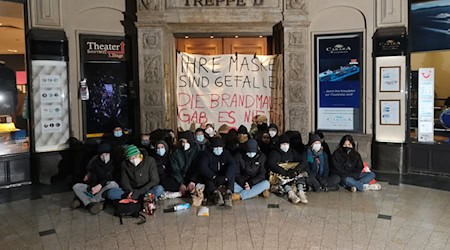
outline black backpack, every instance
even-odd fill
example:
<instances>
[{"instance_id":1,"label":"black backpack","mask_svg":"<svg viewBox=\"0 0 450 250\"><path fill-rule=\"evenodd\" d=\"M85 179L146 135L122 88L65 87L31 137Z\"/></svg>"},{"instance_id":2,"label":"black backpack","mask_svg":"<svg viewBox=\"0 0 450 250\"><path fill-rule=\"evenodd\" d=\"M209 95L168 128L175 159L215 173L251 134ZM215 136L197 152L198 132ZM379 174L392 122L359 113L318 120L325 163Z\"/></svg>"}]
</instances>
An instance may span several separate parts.
<instances>
[{"instance_id":1,"label":"black backpack","mask_svg":"<svg viewBox=\"0 0 450 250\"><path fill-rule=\"evenodd\" d=\"M122 218L130 217L134 218L138 218L141 220L136 224L140 225L146 222L146 217L141 212L143 209L143 204L142 200L134 200L137 202L131 202L125 203L130 200L124 199L120 200L118 200L114 201L114 215L118 217L119 217L121 226L123 223Z\"/></svg>"}]
</instances>

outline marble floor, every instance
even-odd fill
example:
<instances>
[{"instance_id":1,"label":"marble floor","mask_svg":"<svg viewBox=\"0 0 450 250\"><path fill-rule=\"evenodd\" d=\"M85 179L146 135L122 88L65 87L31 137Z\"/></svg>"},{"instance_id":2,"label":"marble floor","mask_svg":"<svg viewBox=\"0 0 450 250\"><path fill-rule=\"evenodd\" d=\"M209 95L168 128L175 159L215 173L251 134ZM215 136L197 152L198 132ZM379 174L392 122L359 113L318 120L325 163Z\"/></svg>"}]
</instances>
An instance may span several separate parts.
<instances>
[{"instance_id":1,"label":"marble floor","mask_svg":"<svg viewBox=\"0 0 450 250\"><path fill-rule=\"evenodd\" d=\"M235 202L232 208L210 207L210 217L197 217L198 208L172 213L163 213L163 209L182 201L177 199L159 202L155 215L147 217L147 223L140 225L136 225L137 219L126 218L123 225L112 214L112 208L108 207L98 215L93 216L84 209L71 210L68 206L73 197L71 192L47 194L0 204L0 249L245 249L450 249L450 192L403 184L391 185L382 181L383 190L352 193L342 188L339 192L319 193L308 193L309 205L293 205L283 198L272 195L267 199L260 197L245 201Z\"/></svg>"}]
</instances>

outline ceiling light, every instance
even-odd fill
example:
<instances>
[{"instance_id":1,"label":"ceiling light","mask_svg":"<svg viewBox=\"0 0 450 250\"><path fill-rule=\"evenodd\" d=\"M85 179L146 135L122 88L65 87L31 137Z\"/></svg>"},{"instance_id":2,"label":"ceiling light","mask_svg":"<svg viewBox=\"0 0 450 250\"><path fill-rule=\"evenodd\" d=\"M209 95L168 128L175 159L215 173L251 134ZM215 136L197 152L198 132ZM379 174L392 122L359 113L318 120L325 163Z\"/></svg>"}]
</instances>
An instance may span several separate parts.
<instances>
[{"instance_id":1,"label":"ceiling light","mask_svg":"<svg viewBox=\"0 0 450 250\"><path fill-rule=\"evenodd\" d=\"M190 37L187 35L186 34L184 38L187 39Z\"/></svg>"},{"instance_id":2,"label":"ceiling light","mask_svg":"<svg viewBox=\"0 0 450 250\"><path fill-rule=\"evenodd\" d=\"M10 52L14 52L15 53L19 51L14 49L9 49L6 51Z\"/></svg>"},{"instance_id":3,"label":"ceiling light","mask_svg":"<svg viewBox=\"0 0 450 250\"><path fill-rule=\"evenodd\" d=\"M1 26L4 24L0 23L0 27Z\"/></svg>"},{"instance_id":4,"label":"ceiling light","mask_svg":"<svg viewBox=\"0 0 450 250\"><path fill-rule=\"evenodd\" d=\"M213 39L215 37L212 35L210 35L210 38Z\"/></svg>"},{"instance_id":5,"label":"ceiling light","mask_svg":"<svg viewBox=\"0 0 450 250\"><path fill-rule=\"evenodd\" d=\"M262 34L261 36L260 34L259 38L263 38Z\"/></svg>"},{"instance_id":6,"label":"ceiling light","mask_svg":"<svg viewBox=\"0 0 450 250\"><path fill-rule=\"evenodd\" d=\"M235 38L239 38L240 37L236 35Z\"/></svg>"}]
</instances>

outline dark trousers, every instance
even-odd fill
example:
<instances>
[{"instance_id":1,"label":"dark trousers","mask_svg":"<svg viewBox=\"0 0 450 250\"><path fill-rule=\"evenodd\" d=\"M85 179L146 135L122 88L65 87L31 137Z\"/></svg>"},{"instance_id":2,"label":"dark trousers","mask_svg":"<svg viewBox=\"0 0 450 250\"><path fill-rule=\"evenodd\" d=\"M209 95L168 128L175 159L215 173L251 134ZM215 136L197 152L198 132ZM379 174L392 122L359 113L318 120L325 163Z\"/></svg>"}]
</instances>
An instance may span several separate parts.
<instances>
[{"instance_id":1,"label":"dark trousers","mask_svg":"<svg viewBox=\"0 0 450 250\"><path fill-rule=\"evenodd\" d=\"M168 175L165 174L160 176L160 185L162 185L163 186L165 191L177 192L178 191L181 184L177 182L174 178Z\"/></svg>"},{"instance_id":2,"label":"dark trousers","mask_svg":"<svg viewBox=\"0 0 450 250\"><path fill-rule=\"evenodd\" d=\"M311 188L315 191L319 191L321 188L326 187L336 187L340 182L340 177L337 175L332 175L327 177L323 177L315 176L317 177L311 176L307 177L306 180L308 186L313 187Z\"/></svg>"},{"instance_id":3,"label":"dark trousers","mask_svg":"<svg viewBox=\"0 0 450 250\"><path fill-rule=\"evenodd\" d=\"M214 180L204 178L205 188L208 194L210 194L210 195L214 193L214 191L218 190L220 186L224 186L232 192L234 192L234 177L232 180L228 180L227 182L220 183Z\"/></svg>"}]
</instances>

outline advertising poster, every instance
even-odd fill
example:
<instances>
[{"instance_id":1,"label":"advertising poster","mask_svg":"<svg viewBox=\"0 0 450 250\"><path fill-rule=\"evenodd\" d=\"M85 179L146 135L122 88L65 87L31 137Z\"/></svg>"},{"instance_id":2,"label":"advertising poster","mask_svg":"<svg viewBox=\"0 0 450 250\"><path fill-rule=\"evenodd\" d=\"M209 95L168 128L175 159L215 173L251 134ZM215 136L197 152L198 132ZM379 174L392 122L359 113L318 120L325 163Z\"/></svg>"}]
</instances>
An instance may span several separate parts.
<instances>
[{"instance_id":1,"label":"advertising poster","mask_svg":"<svg viewBox=\"0 0 450 250\"><path fill-rule=\"evenodd\" d=\"M362 129L361 102L362 64L362 33L355 33L353 34L329 35L321 35L315 36L316 48L316 72L317 116L317 129L325 130L346 131L359 131Z\"/></svg>"},{"instance_id":2,"label":"advertising poster","mask_svg":"<svg viewBox=\"0 0 450 250\"><path fill-rule=\"evenodd\" d=\"M273 89L277 88L276 72L278 60L278 56L260 56L240 54L236 55L232 54L210 56L179 53L177 59L177 80L178 126L188 130L192 123L199 124L214 123L217 127L223 124L234 127L238 127L242 124L249 128L252 122L252 118L257 115L266 115L270 120L270 112L272 104L271 94Z\"/></svg>"},{"instance_id":3,"label":"advertising poster","mask_svg":"<svg viewBox=\"0 0 450 250\"><path fill-rule=\"evenodd\" d=\"M418 107L418 138L419 142L434 142L434 68L419 68L419 74Z\"/></svg>"},{"instance_id":4,"label":"advertising poster","mask_svg":"<svg viewBox=\"0 0 450 250\"><path fill-rule=\"evenodd\" d=\"M381 107L380 108L380 121L381 125L401 125L400 116L400 100L381 100L380 103Z\"/></svg>"}]
</instances>

